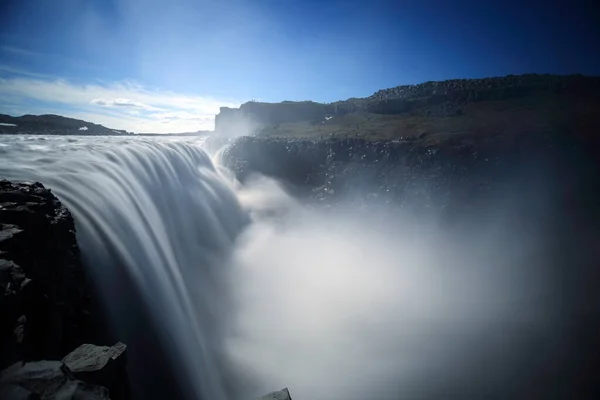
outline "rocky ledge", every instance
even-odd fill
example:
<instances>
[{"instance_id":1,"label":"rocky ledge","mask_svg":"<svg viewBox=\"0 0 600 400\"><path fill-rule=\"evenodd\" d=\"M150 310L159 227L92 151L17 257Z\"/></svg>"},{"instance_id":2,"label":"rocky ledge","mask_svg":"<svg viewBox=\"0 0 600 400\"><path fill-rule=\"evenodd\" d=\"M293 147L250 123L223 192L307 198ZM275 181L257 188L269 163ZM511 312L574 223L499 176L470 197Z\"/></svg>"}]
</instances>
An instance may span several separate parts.
<instances>
[{"instance_id":1,"label":"rocky ledge","mask_svg":"<svg viewBox=\"0 0 600 400\"><path fill-rule=\"evenodd\" d=\"M568 134L532 133L520 135L477 136L449 138L442 142L430 142L427 137L410 140L379 141L375 142L357 138L347 139L309 140L274 139L255 137L243 137L231 143L223 154L222 160L242 182L255 173L273 177L283 182L291 192L310 200L328 203L340 200L365 203L376 201L436 209L463 207L484 204L508 189L507 185L527 184L534 178L545 179L548 187L557 185L561 191L580 190L580 200L593 198L583 192L597 194L599 189L594 178L599 170L595 155L600 150L600 142L593 138L583 138Z\"/></svg>"},{"instance_id":2,"label":"rocky ledge","mask_svg":"<svg viewBox=\"0 0 600 400\"><path fill-rule=\"evenodd\" d=\"M124 358L125 346L121 344L110 347L94 346L86 343L104 343L109 339L102 313L81 262L73 218L70 213L51 192L39 183L14 183L2 179L0 186L0 367L4 369L0 381L2 399L68 398L107 398L118 399L128 398L127 377Z\"/></svg>"}]
</instances>

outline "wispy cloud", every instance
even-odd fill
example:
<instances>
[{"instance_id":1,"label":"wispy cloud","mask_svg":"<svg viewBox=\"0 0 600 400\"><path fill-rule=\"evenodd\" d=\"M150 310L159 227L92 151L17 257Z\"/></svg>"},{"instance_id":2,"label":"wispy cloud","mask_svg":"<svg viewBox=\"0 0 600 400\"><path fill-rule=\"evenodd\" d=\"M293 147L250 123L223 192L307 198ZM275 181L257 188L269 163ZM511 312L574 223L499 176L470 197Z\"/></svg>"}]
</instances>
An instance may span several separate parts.
<instances>
[{"instance_id":1,"label":"wispy cloud","mask_svg":"<svg viewBox=\"0 0 600 400\"><path fill-rule=\"evenodd\" d=\"M121 107L138 108L151 110L157 108L149 106L145 104L133 101L129 99L95 99L90 102L99 106L114 107Z\"/></svg>"},{"instance_id":2,"label":"wispy cloud","mask_svg":"<svg viewBox=\"0 0 600 400\"><path fill-rule=\"evenodd\" d=\"M7 105L21 104L25 101L43 105L31 108L57 110L56 112L71 117L84 119L114 128L138 132L174 132L205 130L214 128L214 116L219 110L220 106L237 107L239 103L201 96L197 96L147 88L134 82L127 81L110 83L78 84L62 79L44 79L40 77L16 77L0 78L0 102ZM28 113L39 113L35 109L31 109Z\"/></svg>"},{"instance_id":3,"label":"wispy cloud","mask_svg":"<svg viewBox=\"0 0 600 400\"><path fill-rule=\"evenodd\" d=\"M37 52L36 52L26 49L10 46L7 46L3 45L5 46L0 46L0 50L2 51L28 56L37 56L41 54Z\"/></svg>"},{"instance_id":4,"label":"wispy cloud","mask_svg":"<svg viewBox=\"0 0 600 400\"><path fill-rule=\"evenodd\" d=\"M19 76L24 77L38 78L43 79L54 79L51 75L29 71L20 68L16 68L8 65L0 65L0 74L7 74Z\"/></svg>"}]
</instances>

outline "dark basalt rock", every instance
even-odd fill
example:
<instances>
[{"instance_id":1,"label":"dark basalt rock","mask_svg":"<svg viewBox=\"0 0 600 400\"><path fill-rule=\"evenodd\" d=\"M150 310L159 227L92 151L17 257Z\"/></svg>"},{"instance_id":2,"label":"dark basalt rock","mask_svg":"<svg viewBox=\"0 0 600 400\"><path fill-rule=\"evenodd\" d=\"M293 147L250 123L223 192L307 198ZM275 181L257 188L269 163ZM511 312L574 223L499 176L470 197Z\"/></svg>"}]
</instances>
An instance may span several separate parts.
<instances>
[{"instance_id":1,"label":"dark basalt rock","mask_svg":"<svg viewBox=\"0 0 600 400\"><path fill-rule=\"evenodd\" d=\"M566 96L597 99L600 87L600 77L576 75L551 75L526 74L478 79L457 79L442 81L431 81L413 85L404 85L378 91L366 98L352 98L327 104L308 101L295 102L267 103L253 101L242 104L239 108L222 107L215 118L215 131L221 134L259 133L266 127L275 127L283 123L306 122L313 125L318 122L322 123L327 117L361 113L396 115L419 112L430 117L456 117L464 114L460 107L466 103L488 101L498 101L546 96Z\"/></svg>"},{"instance_id":2,"label":"dark basalt rock","mask_svg":"<svg viewBox=\"0 0 600 400\"><path fill-rule=\"evenodd\" d=\"M357 201L378 199L382 202L418 205L427 208L443 209L449 205L462 206L479 204L496 196L505 189L507 184L516 182L525 174L543 174L554 181L569 180L569 176L595 173L597 169L593 154L600 147L596 140L582 140L575 135L541 132L526 135L448 138L434 145L425 139L371 142L363 139L292 140L249 137L238 139L223 154L223 160L243 183L255 172L282 180L291 192L314 200L333 201L343 198ZM591 178L585 186L590 191L595 184Z\"/></svg>"},{"instance_id":3,"label":"dark basalt rock","mask_svg":"<svg viewBox=\"0 0 600 400\"><path fill-rule=\"evenodd\" d=\"M120 342L112 346L97 346L89 344L83 344L62 359L62 362L66 365L76 378L81 380L108 388L110 392L111 400L130 399L130 394L125 366L126 366L126 345Z\"/></svg>"},{"instance_id":4,"label":"dark basalt rock","mask_svg":"<svg viewBox=\"0 0 600 400\"><path fill-rule=\"evenodd\" d=\"M2 179L0 183L0 369L9 366L2 374L2 399L43 399L47 398L108 399L108 387L113 399L129 399L127 374L125 370L124 345L120 344L109 348L81 344L88 342L105 343L109 338L103 315L81 264L74 223L70 213L51 192L39 183L14 183ZM81 371L82 360L99 360L102 354L110 354L109 358L95 367L95 371ZM74 352L65 357L65 362L41 360L58 360L77 347ZM72 372L65 363L74 367Z\"/></svg>"},{"instance_id":5,"label":"dark basalt rock","mask_svg":"<svg viewBox=\"0 0 600 400\"><path fill-rule=\"evenodd\" d=\"M47 359L59 359L71 350L84 342L96 342L106 338L93 292L87 281L79 256L79 249L76 241L74 222L69 212L52 193L39 183L14 183L4 180L0 184L0 288L2 292L0 298L0 368L21 360L27 361Z\"/></svg>"},{"instance_id":6,"label":"dark basalt rock","mask_svg":"<svg viewBox=\"0 0 600 400\"><path fill-rule=\"evenodd\" d=\"M107 388L87 383L76 379L64 363L57 361L38 361L26 363L19 362L4 370L0 375L0 399L29 399L100 400L110 400Z\"/></svg>"}]
</instances>

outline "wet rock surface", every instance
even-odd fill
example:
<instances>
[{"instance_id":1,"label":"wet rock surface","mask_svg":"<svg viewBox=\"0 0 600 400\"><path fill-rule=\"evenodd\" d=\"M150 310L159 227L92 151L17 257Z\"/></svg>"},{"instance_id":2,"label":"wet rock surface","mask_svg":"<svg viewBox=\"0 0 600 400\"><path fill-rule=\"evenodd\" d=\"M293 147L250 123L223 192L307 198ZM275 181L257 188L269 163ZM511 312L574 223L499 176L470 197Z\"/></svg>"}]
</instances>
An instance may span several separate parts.
<instances>
[{"instance_id":1,"label":"wet rock surface","mask_svg":"<svg viewBox=\"0 0 600 400\"><path fill-rule=\"evenodd\" d=\"M2 371L0 377L0 399L65 399L106 400L110 399L107 389L75 379L71 372L64 363L57 361L39 361L27 363L19 362Z\"/></svg>"},{"instance_id":2,"label":"wet rock surface","mask_svg":"<svg viewBox=\"0 0 600 400\"><path fill-rule=\"evenodd\" d=\"M72 399L103 400L129 399L129 395L125 363L125 344L118 343L112 347L98 346L84 344L69 354L61 361L52 361L18 362L7 368L0 375L0 399Z\"/></svg>"},{"instance_id":3,"label":"wet rock surface","mask_svg":"<svg viewBox=\"0 0 600 400\"><path fill-rule=\"evenodd\" d=\"M0 368L21 360L59 359L81 343L96 341L106 336L103 327L94 295L85 275L79 256L79 249L76 241L74 222L68 210L41 183L15 183L0 180L0 289L2 293L0 300Z\"/></svg>"},{"instance_id":4,"label":"wet rock surface","mask_svg":"<svg viewBox=\"0 0 600 400\"><path fill-rule=\"evenodd\" d=\"M238 139L223 153L223 160L243 182L254 173L275 177L285 183L290 191L315 201L334 202L341 199L357 203L372 201L427 208L442 209L452 206L475 206L495 197L510 184L517 184L521 177L539 174L554 184L564 181L567 186L577 185L580 190L595 190L597 185L591 179L582 184L571 176L589 176L597 173L597 164L594 160L595 151L600 147L597 141L582 141L566 135L540 133L525 135L449 139L440 144L430 145L423 139L374 142L362 139L294 140L249 137Z\"/></svg>"},{"instance_id":5,"label":"wet rock surface","mask_svg":"<svg viewBox=\"0 0 600 400\"><path fill-rule=\"evenodd\" d=\"M89 344L83 344L64 357L62 361L77 379L107 388L110 392L111 400L126 399L130 398L130 394L126 368L126 345L120 342L112 346L97 346Z\"/></svg>"},{"instance_id":6,"label":"wet rock surface","mask_svg":"<svg viewBox=\"0 0 600 400\"><path fill-rule=\"evenodd\" d=\"M125 369L124 344L119 344L112 347L97 347L83 343L103 343L109 340L108 329L94 292L81 263L73 219L70 213L51 192L39 183L14 183L2 179L0 186L0 364L2 371L0 399L43 399L47 398L108 399L110 389L112 399L128 399L128 379ZM64 356L65 362L59 361Z\"/></svg>"}]
</instances>

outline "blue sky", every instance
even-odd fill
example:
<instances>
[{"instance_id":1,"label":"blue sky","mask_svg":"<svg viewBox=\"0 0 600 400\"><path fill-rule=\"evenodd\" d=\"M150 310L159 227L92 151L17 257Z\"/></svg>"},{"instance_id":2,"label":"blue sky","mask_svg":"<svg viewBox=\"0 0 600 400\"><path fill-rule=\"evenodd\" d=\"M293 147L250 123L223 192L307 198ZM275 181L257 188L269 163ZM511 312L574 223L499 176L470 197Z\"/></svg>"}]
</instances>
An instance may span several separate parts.
<instances>
[{"instance_id":1,"label":"blue sky","mask_svg":"<svg viewBox=\"0 0 600 400\"><path fill-rule=\"evenodd\" d=\"M57 113L136 132L171 132L210 129L219 106L234 106L251 99L269 101L298 100L333 101L346 98L367 96L379 89L431 80L481 77L532 72L566 74L571 73L600 74L600 52L597 45L600 21L592 2L463 0L386 1L382 0L48 0L2 0L0 7L0 114Z\"/></svg>"}]
</instances>

